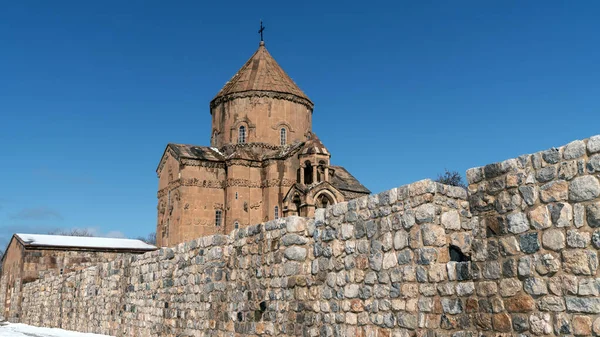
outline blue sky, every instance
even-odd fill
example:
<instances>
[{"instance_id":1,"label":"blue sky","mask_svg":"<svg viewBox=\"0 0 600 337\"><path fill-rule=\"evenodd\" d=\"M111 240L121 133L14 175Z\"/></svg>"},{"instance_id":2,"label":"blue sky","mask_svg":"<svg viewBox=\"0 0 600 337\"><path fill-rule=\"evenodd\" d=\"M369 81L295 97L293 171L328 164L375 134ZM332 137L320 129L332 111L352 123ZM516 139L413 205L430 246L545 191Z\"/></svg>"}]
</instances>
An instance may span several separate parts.
<instances>
[{"instance_id":1,"label":"blue sky","mask_svg":"<svg viewBox=\"0 0 600 337\"><path fill-rule=\"evenodd\" d=\"M208 145L210 137L209 101L257 48L259 19L265 20L265 43L271 54L315 103L313 128L333 154L332 163L344 166L374 193L428 177L434 178L446 168L464 173L468 169L599 134L600 3L591 1L481 1L297 2L292 5L279 1L95 1L11 1L0 4L0 139L5 152L0 163L0 245L14 232L45 232L57 228L92 228L100 235L142 236L155 230L157 177L155 170L167 142Z\"/></svg>"}]
</instances>

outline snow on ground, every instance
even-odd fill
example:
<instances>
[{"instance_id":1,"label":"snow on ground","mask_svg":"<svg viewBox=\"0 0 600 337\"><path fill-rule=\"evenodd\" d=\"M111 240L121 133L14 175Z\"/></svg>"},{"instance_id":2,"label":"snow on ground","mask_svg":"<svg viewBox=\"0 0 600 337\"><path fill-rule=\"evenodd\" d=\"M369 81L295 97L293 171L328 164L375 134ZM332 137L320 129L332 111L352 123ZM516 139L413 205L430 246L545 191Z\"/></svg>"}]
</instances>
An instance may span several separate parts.
<instances>
[{"instance_id":1,"label":"snow on ground","mask_svg":"<svg viewBox=\"0 0 600 337\"><path fill-rule=\"evenodd\" d=\"M31 326L23 324L15 324L9 323L5 325L3 322L0 326L0 337L110 337L110 336L88 333L83 333L51 328L44 328Z\"/></svg>"}]
</instances>

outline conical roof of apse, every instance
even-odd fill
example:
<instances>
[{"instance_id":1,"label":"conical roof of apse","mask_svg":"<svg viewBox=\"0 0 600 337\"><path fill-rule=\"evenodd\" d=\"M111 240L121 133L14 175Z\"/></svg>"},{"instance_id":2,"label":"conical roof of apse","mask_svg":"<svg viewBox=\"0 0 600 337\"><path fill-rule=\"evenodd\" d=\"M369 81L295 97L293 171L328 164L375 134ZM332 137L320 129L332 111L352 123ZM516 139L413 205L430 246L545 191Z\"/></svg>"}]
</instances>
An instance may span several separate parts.
<instances>
[{"instance_id":1,"label":"conical roof of apse","mask_svg":"<svg viewBox=\"0 0 600 337\"><path fill-rule=\"evenodd\" d=\"M263 42L261 42L258 49L242 67L225 85L214 98L213 103L217 98L233 94L254 91L265 91L276 92L293 95L305 100L312 106L312 102L279 65L266 49Z\"/></svg>"}]
</instances>

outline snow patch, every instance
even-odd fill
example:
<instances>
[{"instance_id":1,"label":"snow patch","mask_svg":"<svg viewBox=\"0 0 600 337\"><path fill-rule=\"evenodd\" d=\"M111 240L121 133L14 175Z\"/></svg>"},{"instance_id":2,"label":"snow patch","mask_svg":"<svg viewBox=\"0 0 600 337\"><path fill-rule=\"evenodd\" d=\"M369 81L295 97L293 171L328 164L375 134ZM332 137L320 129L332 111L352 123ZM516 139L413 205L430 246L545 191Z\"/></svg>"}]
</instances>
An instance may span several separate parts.
<instances>
[{"instance_id":1,"label":"snow patch","mask_svg":"<svg viewBox=\"0 0 600 337\"><path fill-rule=\"evenodd\" d=\"M14 324L10 323L6 325L0 325L0 336L5 337L75 337L110 337L112 336L88 333L84 333L52 328L35 327L23 324Z\"/></svg>"},{"instance_id":2,"label":"snow patch","mask_svg":"<svg viewBox=\"0 0 600 337\"><path fill-rule=\"evenodd\" d=\"M157 248L140 240L112 238L88 237L62 236L58 235L25 234L20 234L16 234L24 243L41 246L77 247L78 248L100 248L152 250Z\"/></svg>"}]
</instances>

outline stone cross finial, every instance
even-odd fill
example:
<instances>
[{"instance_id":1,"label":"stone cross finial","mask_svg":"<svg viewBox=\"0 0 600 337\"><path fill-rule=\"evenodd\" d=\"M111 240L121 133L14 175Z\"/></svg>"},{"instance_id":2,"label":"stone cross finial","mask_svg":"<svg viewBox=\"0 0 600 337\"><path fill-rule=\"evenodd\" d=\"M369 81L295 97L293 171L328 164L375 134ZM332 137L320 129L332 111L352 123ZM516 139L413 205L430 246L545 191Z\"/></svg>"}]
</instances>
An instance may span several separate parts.
<instances>
[{"instance_id":1,"label":"stone cross finial","mask_svg":"<svg viewBox=\"0 0 600 337\"><path fill-rule=\"evenodd\" d=\"M264 43L263 36L263 31L265 30L265 26L264 28L263 24L261 19L260 24L260 28L258 32L259 34L260 32L261 39L261 43Z\"/></svg>"}]
</instances>

